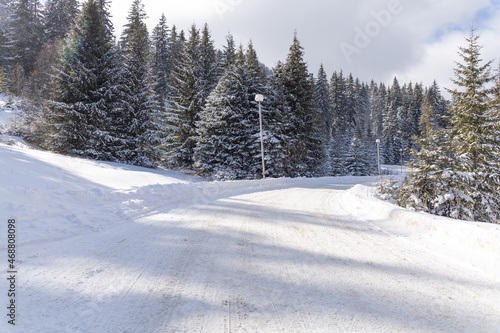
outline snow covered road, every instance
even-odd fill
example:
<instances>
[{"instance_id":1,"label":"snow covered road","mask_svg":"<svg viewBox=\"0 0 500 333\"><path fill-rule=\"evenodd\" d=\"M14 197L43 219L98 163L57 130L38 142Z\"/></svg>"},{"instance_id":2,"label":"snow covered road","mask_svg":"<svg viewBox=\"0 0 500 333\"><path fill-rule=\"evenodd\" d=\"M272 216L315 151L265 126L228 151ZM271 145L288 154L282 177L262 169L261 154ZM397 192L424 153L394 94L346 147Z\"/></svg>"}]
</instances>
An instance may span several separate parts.
<instances>
[{"instance_id":1,"label":"snow covered road","mask_svg":"<svg viewBox=\"0 0 500 333\"><path fill-rule=\"evenodd\" d=\"M177 209L160 210L129 223L117 225L98 233L22 247L24 256L19 315L19 324L23 332L359 332L496 332L500 331L500 294L496 277L454 257L437 253L414 241L378 229L375 224L350 214L349 201L344 198L346 189L355 184L316 184L312 186L262 191L226 197ZM23 309L33 310L23 315Z\"/></svg>"},{"instance_id":2,"label":"snow covered road","mask_svg":"<svg viewBox=\"0 0 500 333\"><path fill-rule=\"evenodd\" d=\"M63 332L101 333L132 332L500 332L500 226L451 220L407 211L378 199L371 186L377 178L355 177L308 179L271 179L255 181L205 183L183 174L72 158L16 146L0 145L0 214L4 220L16 219L16 327L8 324L7 226L0 229L0 255L3 274L0 280L0 300L3 310L0 332L44 333Z\"/></svg>"}]
</instances>

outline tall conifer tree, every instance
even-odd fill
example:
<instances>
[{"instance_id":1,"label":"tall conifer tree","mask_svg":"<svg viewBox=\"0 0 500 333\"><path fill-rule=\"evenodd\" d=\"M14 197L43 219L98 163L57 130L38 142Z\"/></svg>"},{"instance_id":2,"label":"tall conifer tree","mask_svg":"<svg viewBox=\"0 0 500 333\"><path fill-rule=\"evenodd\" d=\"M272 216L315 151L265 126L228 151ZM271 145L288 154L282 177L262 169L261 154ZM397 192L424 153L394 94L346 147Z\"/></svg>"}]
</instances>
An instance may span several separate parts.
<instances>
[{"instance_id":1,"label":"tall conifer tree","mask_svg":"<svg viewBox=\"0 0 500 333\"><path fill-rule=\"evenodd\" d=\"M223 51L222 56L222 66L223 70L225 70L231 66L235 64L236 58L236 53L237 53L233 35L229 34L226 38L226 44Z\"/></svg>"},{"instance_id":2,"label":"tall conifer tree","mask_svg":"<svg viewBox=\"0 0 500 333\"><path fill-rule=\"evenodd\" d=\"M497 218L500 207L500 201L498 189L500 169L493 148L489 139L491 135L488 130L488 114L491 91L487 86L494 78L490 72L491 61L483 64L480 52L482 47L479 43L479 36L472 27L470 36L466 38L468 45L460 48L459 54L462 59L455 69L455 77L453 81L460 90L449 90L453 97L453 101L449 108L450 116L450 142L455 161L453 168L454 175L457 179L456 198L456 210L453 216L457 218L486 221L492 221Z\"/></svg>"},{"instance_id":3,"label":"tall conifer tree","mask_svg":"<svg viewBox=\"0 0 500 333\"><path fill-rule=\"evenodd\" d=\"M163 107L167 99L167 95L170 77L173 65L172 52L171 54L172 43L169 29L167 24L165 15L162 14L159 22L152 32L152 71L155 78L155 89L159 103L160 103Z\"/></svg>"},{"instance_id":4,"label":"tall conifer tree","mask_svg":"<svg viewBox=\"0 0 500 333\"><path fill-rule=\"evenodd\" d=\"M12 17L11 14L12 8L9 0L0 0L0 67L4 69L4 75L10 63L10 55L11 53L9 39L10 38L9 33L10 21Z\"/></svg>"},{"instance_id":5,"label":"tall conifer tree","mask_svg":"<svg viewBox=\"0 0 500 333\"><path fill-rule=\"evenodd\" d=\"M315 81L314 94L314 105L320 117L321 121L320 123L322 132L322 140L325 145L325 156L323 170L323 174L328 175L332 175L332 143L331 128L333 123L332 106L329 89L329 85L326 73L322 64L321 64L318 72L318 76Z\"/></svg>"},{"instance_id":6,"label":"tall conifer tree","mask_svg":"<svg viewBox=\"0 0 500 333\"><path fill-rule=\"evenodd\" d=\"M194 149L197 139L196 131L200 113L203 109L210 93L216 85L220 71L219 63L208 26L206 24L201 34L194 24L190 31L190 36L187 42L178 44L182 47L180 58L175 65L171 80L170 91L171 97L168 103L166 120L168 124L169 135L165 149L165 164L171 166L192 168Z\"/></svg>"},{"instance_id":7,"label":"tall conifer tree","mask_svg":"<svg viewBox=\"0 0 500 333\"><path fill-rule=\"evenodd\" d=\"M329 85L326 73L322 64L321 63L317 78L315 81L314 92L314 104L317 109L317 112L320 114L325 133L324 132L325 140L330 141L330 129L332 125L333 121L332 108L331 100L329 90Z\"/></svg>"},{"instance_id":8,"label":"tall conifer tree","mask_svg":"<svg viewBox=\"0 0 500 333\"><path fill-rule=\"evenodd\" d=\"M350 137L349 133L351 126L346 116L347 102L346 81L343 75L342 70L340 73L334 72L331 78L329 87L332 107L332 125L330 131L332 138L331 144L328 150L331 162L329 169L331 175L338 176L347 174L346 165L346 160L349 153Z\"/></svg>"},{"instance_id":9,"label":"tall conifer tree","mask_svg":"<svg viewBox=\"0 0 500 333\"><path fill-rule=\"evenodd\" d=\"M64 38L69 31L79 10L79 0L47 0L45 4L44 26L45 30L45 41L50 43L58 39Z\"/></svg>"},{"instance_id":10,"label":"tall conifer tree","mask_svg":"<svg viewBox=\"0 0 500 333\"><path fill-rule=\"evenodd\" d=\"M166 118L169 137L165 146L164 163L168 166L172 167L189 168L193 168L193 156L197 138L196 127L196 123L199 119L199 114L205 105L205 100L199 89L199 80L201 79L200 56L200 33L194 24L191 28L189 40L185 43L179 43L178 45L181 49L180 56L176 62L172 75L170 89L171 96L168 103Z\"/></svg>"},{"instance_id":11,"label":"tall conifer tree","mask_svg":"<svg viewBox=\"0 0 500 333\"><path fill-rule=\"evenodd\" d=\"M260 144L258 107L255 98L255 94L266 94L263 85L258 79L261 75L259 67L255 68L254 64L258 61L251 43L246 55L241 47L235 59L235 63L227 69L216 87L209 96L206 106L200 115L200 120L198 124L198 141L195 156L195 165L199 172L221 179L248 179L262 173L260 159Z\"/></svg>"},{"instance_id":12,"label":"tall conifer tree","mask_svg":"<svg viewBox=\"0 0 500 333\"><path fill-rule=\"evenodd\" d=\"M12 4L11 16L9 20L8 35L8 47L10 48L11 62L11 66L17 63L21 65L25 75L28 76L33 70L39 53L43 45L44 32L43 27L43 18L42 14L43 8L40 0L15 0Z\"/></svg>"},{"instance_id":13,"label":"tall conifer tree","mask_svg":"<svg viewBox=\"0 0 500 333\"><path fill-rule=\"evenodd\" d=\"M491 117L491 90L487 85L494 79L490 72L491 61L483 64L480 53L479 37L473 28L467 40L467 47L461 47L459 52L462 62L456 64L454 82L459 89L449 91L454 98L449 108L449 127L443 130L439 125L439 119L436 115L435 97L431 87L424 104L420 126L423 137L417 142L421 149L414 152L415 161L412 165L415 171L405 181L400 193L400 201L404 202L409 198L410 206L440 215L461 219L491 222L497 222L499 217L500 203L499 189L500 185L500 165L498 157L498 118Z\"/></svg>"},{"instance_id":14,"label":"tall conifer tree","mask_svg":"<svg viewBox=\"0 0 500 333\"><path fill-rule=\"evenodd\" d=\"M198 84L198 90L201 98L204 104L208 96L217 84L220 75L222 70L217 55L208 25L206 23L201 33L201 38L199 48L199 58L195 60L199 63L197 65L199 73Z\"/></svg>"},{"instance_id":15,"label":"tall conifer tree","mask_svg":"<svg viewBox=\"0 0 500 333\"><path fill-rule=\"evenodd\" d=\"M447 195L449 192L449 182L442 176L447 174L450 166L448 154L443 148L446 142L444 130L439 127L432 103L432 98L428 93L421 108L421 116L419 121L420 135L416 140L418 149L411 149L412 158L409 164L411 171L403 182L403 186L398 191L398 200L399 204L405 207L439 215L445 215L449 213L450 199L453 196Z\"/></svg>"},{"instance_id":16,"label":"tall conifer tree","mask_svg":"<svg viewBox=\"0 0 500 333\"><path fill-rule=\"evenodd\" d=\"M159 130L157 122L159 115L159 107L153 87L149 53L150 49L148 31L144 21L147 17L141 0L134 0L130 9L127 23L122 36L123 56L122 83L122 90L119 109L117 115L120 115L113 124L114 134L121 139L121 144L116 148L115 155L119 161L149 167L155 166L154 160L157 159L155 148L159 143Z\"/></svg>"},{"instance_id":17,"label":"tall conifer tree","mask_svg":"<svg viewBox=\"0 0 500 333\"><path fill-rule=\"evenodd\" d=\"M54 100L48 103L49 111L47 115L50 130L47 145L50 149L62 153L97 159L116 160L113 155L114 147L119 139L113 136L110 130L111 124L115 122L113 116L116 111L120 87L119 83L119 59L114 45L113 28L109 19L108 0L88 0L84 5L65 43L62 53L62 59L55 82Z\"/></svg>"},{"instance_id":18,"label":"tall conifer tree","mask_svg":"<svg viewBox=\"0 0 500 333\"><path fill-rule=\"evenodd\" d=\"M303 50L296 35L286 61L275 75L274 85L282 85L281 97L276 101L282 105L277 105L277 122L281 128L276 128L277 134L285 157L287 161L280 161L277 163L283 166L285 174L292 177L303 176L313 176L318 174L325 153L318 130L321 121L319 115L314 107L313 100L314 84L303 57ZM280 87L275 87L275 91L279 91Z\"/></svg>"}]
</instances>

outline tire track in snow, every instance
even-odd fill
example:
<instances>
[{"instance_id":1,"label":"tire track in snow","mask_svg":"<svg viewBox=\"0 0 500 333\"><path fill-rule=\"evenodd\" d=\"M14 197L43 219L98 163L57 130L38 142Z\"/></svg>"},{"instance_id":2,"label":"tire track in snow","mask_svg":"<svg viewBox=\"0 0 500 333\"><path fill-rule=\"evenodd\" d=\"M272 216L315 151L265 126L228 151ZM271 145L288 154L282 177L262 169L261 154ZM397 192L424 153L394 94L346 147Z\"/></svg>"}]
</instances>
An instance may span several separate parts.
<instances>
[{"instance_id":1,"label":"tire track in snow","mask_svg":"<svg viewBox=\"0 0 500 333\"><path fill-rule=\"evenodd\" d=\"M188 216L193 216L193 211L181 209L172 213L186 230L176 240L176 247L169 252L173 252L174 256L168 259L165 258L164 247L160 247L157 253L153 253L152 257L157 258L149 263L149 267L153 262L157 261L156 269L152 270L149 274L155 276L158 281L169 281L160 285L151 284L148 288L152 291L147 294L153 300L157 298L155 294L161 291L163 298L162 303L165 307L157 308L157 312L150 312L150 316L151 320L144 320L145 326L135 326L134 331L140 330L144 332L154 332L158 330L158 318L161 318L160 324L165 330L172 331L182 331L182 327L176 324L179 309L182 309L186 298L192 295L186 292L192 279L196 274L193 270L197 265L212 237L217 234L220 227L219 221L221 220L220 214L213 215L208 219L195 220L190 220ZM146 329L148 327L147 323L155 323L156 325ZM200 213L203 212L203 207L195 209ZM126 296L121 303L126 304ZM142 277L139 275L135 284ZM212 275L213 271L209 271L209 275Z\"/></svg>"},{"instance_id":2,"label":"tire track in snow","mask_svg":"<svg viewBox=\"0 0 500 333\"><path fill-rule=\"evenodd\" d=\"M142 304L149 304L158 298L156 293L148 292L149 289L165 293L174 292L168 298L172 310L177 307L182 296L179 291L184 290L184 281L190 274L188 270L189 261L198 256L213 231L212 220L201 223L186 221L184 233L177 235L173 242L164 242L162 246L148 246L147 242L152 233L148 224L132 224L122 225L97 235L89 244L89 248L82 253L72 253L68 250L68 257L64 266L69 268L61 270L46 270L42 271L45 288L61 290L61 281L65 290L71 290L75 305L91 318L98 310L100 320L96 320L92 326L103 332L114 331L130 318L117 317L115 313L127 313L129 300L136 303L139 297ZM155 320L147 320L155 314L154 310L149 316L146 311L139 308L136 312L144 314L143 319L144 325L140 330L146 332L147 322L155 323ZM200 245L185 247L185 240L195 232L195 241ZM164 278L172 283L165 286L153 284ZM62 304L58 311L64 313L69 311ZM87 329L70 324L72 330ZM165 254L168 259L169 251L175 255L164 262ZM62 245L71 248L72 239ZM57 242L52 245L60 247L63 243ZM59 252L48 248L47 253ZM59 302L55 300L54 305L57 310ZM111 243L108 233L113 235ZM168 310L164 315L169 318ZM95 303L88 307L90 301ZM167 273L161 270L167 268ZM89 289L93 294L88 295ZM201 234L205 238L198 238ZM38 284L33 280L31 284ZM106 295L97 297L93 295ZM75 258L70 257L75 254Z\"/></svg>"},{"instance_id":3,"label":"tire track in snow","mask_svg":"<svg viewBox=\"0 0 500 333\"><path fill-rule=\"evenodd\" d=\"M198 269L203 265L210 252L207 248L210 244L210 240L215 237L220 229L220 222L223 217L219 214L212 215L208 219L203 212L207 208L203 206L197 207L193 210L183 209L176 212L180 219L189 223L189 217L197 216L198 221L190 226L189 237L183 239L184 244L180 244L179 251L179 255L175 259L171 266L172 272L171 282L168 289L171 293L167 300L167 308L160 315L161 320L160 331L167 331L171 332L184 331L182 323L183 317L182 312L185 300L192 298L196 298L200 301L204 301L203 294L212 292L206 284L203 289L196 288L193 290L189 290L194 285L198 284L197 279L202 277L198 273ZM212 264L208 270L207 275L212 276L215 268ZM200 321L199 332L203 332L203 322Z\"/></svg>"},{"instance_id":4,"label":"tire track in snow","mask_svg":"<svg viewBox=\"0 0 500 333\"><path fill-rule=\"evenodd\" d=\"M200 218L206 220L208 226L207 230L208 238L199 238L194 241L200 253L199 257L190 254L188 270L190 275L186 275L186 282L183 286L179 286L179 295L185 296L190 294L195 299L206 304L211 304L210 312L199 312L195 315L187 316L176 316L175 312L182 311L182 309L173 310L171 316L165 316L163 328L170 331L184 331L186 327L200 327L199 332L218 331L230 332L237 331L242 332L246 331L244 323L248 315L248 310L252 308L238 292L238 284L239 258L238 250L240 246L241 231L245 222L240 220L236 221L231 218L231 205L225 200L216 200L209 206L203 206L197 209ZM232 264L238 265L234 268ZM226 260L230 260L231 264Z\"/></svg>"},{"instance_id":5,"label":"tire track in snow","mask_svg":"<svg viewBox=\"0 0 500 333\"><path fill-rule=\"evenodd\" d=\"M309 332L315 329L309 325L312 321L309 313L304 313L305 308L296 297L288 297L294 294L293 287L301 284L297 279L297 275L292 272L292 262L290 249L297 249L298 239L294 221L290 219L287 208L292 206L286 197L282 200L276 201L276 192L272 191L261 196L261 202L270 203L267 209L274 214L274 220L269 219L268 223L272 234L272 248L277 260L276 264L279 269L274 270L277 275L278 281L287 281L283 286L286 290L278 290L275 294L279 301L271 299L272 305L276 319L278 323L280 332L300 331ZM303 276L310 277L308 270L300 272L299 276ZM293 317L284 317L284 314L289 314L292 313Z\"/></svg>"}]
</instances>

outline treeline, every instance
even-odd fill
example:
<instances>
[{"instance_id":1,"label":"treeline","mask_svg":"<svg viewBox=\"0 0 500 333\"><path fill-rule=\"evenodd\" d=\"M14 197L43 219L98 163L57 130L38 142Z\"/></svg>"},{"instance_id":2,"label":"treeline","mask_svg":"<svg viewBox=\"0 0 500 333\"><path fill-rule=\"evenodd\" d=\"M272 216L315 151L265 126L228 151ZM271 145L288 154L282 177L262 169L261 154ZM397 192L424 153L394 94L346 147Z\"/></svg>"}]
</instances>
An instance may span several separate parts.
<instances>
[{"instance_id":1,"label":"treeline","mask_svg":"<svg viewBox=\"0 0 500 333\"><path fill-rule=\"evenodd\" d=\"M140 0L134 0L129 12L127 23L119 41L115 40L106 0L88 0L79 7L77 0L48 0L43 9L38 0L0 0L3 19L0 23L0 64L3 75L0 79L13 95L22 96L29 104L18 131L29 141L59 153L153 167L160 165L165 167L194 170L200 174L219 179L249 179L261 175L258 103L254 100L257 93L265 96L262 106L267 176L282 177L341 175L366 175L377 173L377 150L376 139L380 139L382 163L397 164L409 160L411 149L416 148L416 139L424 131L422 107L431 108L438 127L447 127L446 103L437 84L425 88L420 84L400 84L396 78L390 86L373 82L366 83L338 71L329 78L321 65L316 78L309 72L299 40L295 35L287 59L270 70L260 63L252 43L244 47L236 45L231 35L222 50L215 49L208 25L199 30L194 24L187 33L168 26L164 15L150 35L144 22L146 13Z\"/></svg>"}]
</instances>

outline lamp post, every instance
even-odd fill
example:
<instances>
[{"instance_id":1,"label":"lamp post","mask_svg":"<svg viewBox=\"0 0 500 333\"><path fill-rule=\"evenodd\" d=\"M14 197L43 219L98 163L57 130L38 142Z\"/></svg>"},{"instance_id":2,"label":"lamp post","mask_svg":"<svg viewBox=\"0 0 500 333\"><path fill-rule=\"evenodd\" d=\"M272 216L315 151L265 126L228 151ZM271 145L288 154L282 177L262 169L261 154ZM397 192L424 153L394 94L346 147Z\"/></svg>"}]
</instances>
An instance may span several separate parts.
<instances>
[{"instance_id":1,"label":"lamp post","mask_svg":"<svg viewBox=\"0 0 500 333\"><path fill-rule=\"evenodd\" d=\"M266 178L265 171L264 149L263 137L262 120L261 103L264 99L264 96L260 94L257 94L255 97L255 102L256 100L259 104L259 111L260 131L261 147L262 165L262 169L263 179L265 179Z\"/></svg>"},{"instance_id":2,"label":"lamp post","mask_svg":"<svg viewBox=\"0 0 500 333\"><path fill-rule=\"evenodd\" d=\"M400 152L400 158L401 170L401 174L403 174L403 150L401 147Z\"/></svg>"},{"instance_id":3,"label":"lamp post","mask_svg":"<svg viewBox=\"0 0 500 333\"><path fill-rule=\"evenodd\" d=\"M378 164L378 168L379 176L381 176L380 158L380 148L379 150L380 143L380 139L378 139L376 140L377 146L377 150Z\"/></svg>"}]
</instances>

